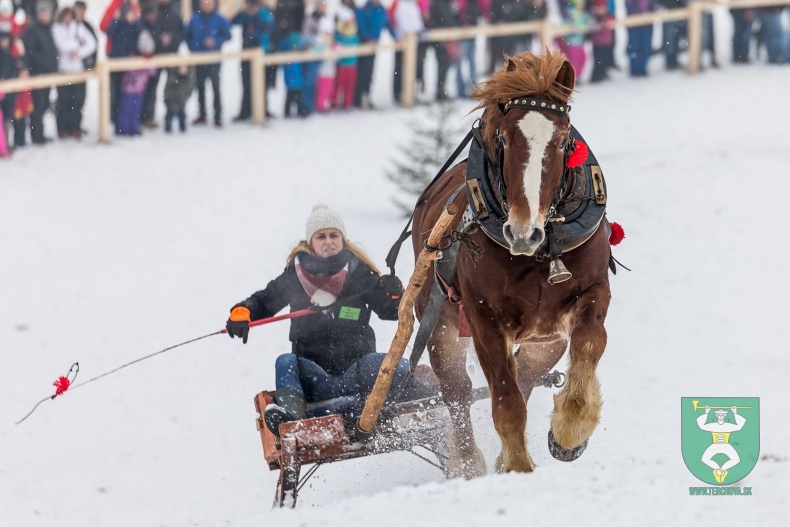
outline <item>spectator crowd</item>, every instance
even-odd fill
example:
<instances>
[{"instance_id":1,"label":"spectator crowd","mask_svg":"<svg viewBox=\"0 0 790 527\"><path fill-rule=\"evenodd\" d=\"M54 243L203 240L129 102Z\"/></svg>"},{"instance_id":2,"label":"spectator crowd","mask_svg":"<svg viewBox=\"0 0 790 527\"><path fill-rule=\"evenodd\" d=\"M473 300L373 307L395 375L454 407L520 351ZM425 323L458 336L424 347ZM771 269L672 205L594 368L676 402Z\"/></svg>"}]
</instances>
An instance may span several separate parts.
<instances>
[{"instance_id":1,"label":"spectator crowd","mask_svg":"<svg viewBox=\"0 0 790 527\"><path fill-rule=\"evenodd\" d=\"M331 12L324 0L305 6L305 0L247 0L230 20L218 12L217 0L191 0L192 16L184 22L180 0L111 0L96 29L85 18L88 5L82 0L58 7L57 0L0 0L0 80L57 73L72 74L92 70L96 65L99 31L106 36L106 56L112 58L176 54L183 45L193 53L218 52L231 38L232 27L239 26L243 49L261 48L267 53L346 48L379 41L383 32L397 40L435 28L474 26L482 21L495 24L546 19L548 0L393 0L385 7L380 0L341 0ZM118 135L136 135L160 127L156 117L160 82L164 76L164 131L170 133L176 123L182 133L187 130L186 102L197 91L198 112L190 124L224 126L219 62L192 67L152 68L110 73L110 116ZM284 117L304 117L337 109L372 108L371 87L376 55L359 55L339 59L286 64L281 67L286 91ZM44 131L44 113L54 110L58 139L80 139L86 132L81 126L86 84L77 82L57 87L54 107L51 87L0 95L0 157L9 157L12 148L23 148L28 141L41 146L53 140ZM556 39L556 45L565 53L579 76L595 83L606 80L611 69L620 69L615 60L615 0L553 0L563 23L579 31ZM533 49L533 34L489 38L486 67L477 64L476 39L441 42L421 41L418 47L417 88L426 94L424 66L429 51L437 64L436 98L469 97L477 81L500 66L504 55ZM790 63L790 39L783 20L784 6L731 9L733 23L732 62L749 63L755 50L765 49L769 64ZM666 70L678 69L687 29L685 20L662 23L662 48L654 50L653 24L627 28L628 73L635 77L648 76L648 62L655 53L663 54ZM689 0L624 0L627 15L686 7ZM241 62L242 98L233 122L250 121L252 113L251 70L249 62ZM709 66L718 67L714 47L714 26L711 12L704 12L702 53L709 53ZM401 100L402 53L396 51L392 89L396 104ZM266 90L276 86L278 66L265 67ZM212 106L208 115L206 85L211 84ZM452 70L456 88L449 90L446 82Z\"/></svg>"}]
</instances>

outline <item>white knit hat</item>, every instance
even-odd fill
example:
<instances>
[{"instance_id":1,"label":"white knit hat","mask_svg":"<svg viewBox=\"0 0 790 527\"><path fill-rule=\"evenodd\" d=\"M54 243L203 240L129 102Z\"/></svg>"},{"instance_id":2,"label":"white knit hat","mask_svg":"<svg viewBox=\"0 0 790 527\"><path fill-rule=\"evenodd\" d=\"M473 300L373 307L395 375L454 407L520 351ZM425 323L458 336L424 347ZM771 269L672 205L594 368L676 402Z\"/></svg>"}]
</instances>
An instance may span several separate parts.
<instances>
[{"instance_id":1,"label":"white knit hat","mask_svg":"<svg viewBox=\"0 0 790 527\"><path fill-rule=\"evenodd\" d=\"M316 204L313 208L311 214L307 220L306 225L306 236L305 240L310 243L312 237L316 231L323 229L332 228L336 229L342 233L343 237L346 237L346 231L343 221L340 216L325 204Z\"/></svg>"}]
</instances>

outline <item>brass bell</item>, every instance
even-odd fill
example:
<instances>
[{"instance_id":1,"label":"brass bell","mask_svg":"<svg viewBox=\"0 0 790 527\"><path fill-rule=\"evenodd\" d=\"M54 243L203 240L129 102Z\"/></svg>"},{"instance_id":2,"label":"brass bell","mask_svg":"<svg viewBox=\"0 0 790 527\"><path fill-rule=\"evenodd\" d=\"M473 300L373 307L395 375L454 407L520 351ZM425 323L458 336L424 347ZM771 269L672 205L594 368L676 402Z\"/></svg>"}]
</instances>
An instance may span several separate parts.
<instances>
[{"instance_id":1,"label":"brass bell","mask_svg":"<svg viewBox=\"0 0 790 527\"><path fill-rule=\"evenodd\" d=\"M551 285L563 282L571 278L572 274L567 269L559 258L555 258L550 261L549 269L548 282Z\"/></svg>"}]
</instances>

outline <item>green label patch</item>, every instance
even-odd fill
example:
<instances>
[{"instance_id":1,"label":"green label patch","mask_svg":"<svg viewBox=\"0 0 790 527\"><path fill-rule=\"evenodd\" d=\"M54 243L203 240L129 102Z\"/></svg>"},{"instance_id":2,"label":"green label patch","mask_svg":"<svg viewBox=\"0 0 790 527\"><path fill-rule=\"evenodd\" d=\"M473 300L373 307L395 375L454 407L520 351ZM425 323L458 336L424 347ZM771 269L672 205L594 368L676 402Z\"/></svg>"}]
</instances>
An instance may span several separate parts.
<instances>
[{"instance_id":1,"label":"green label patch","mask_svg":"<svg viewBox=\"0 0 790 527\"><path fill-rule=\"evenodd\" d=\"M339 318L343 319L352 320L359 320L361 309L359 308L355 308L343 306L340 310L339 314Z\"/></svg>"}]
</instances>

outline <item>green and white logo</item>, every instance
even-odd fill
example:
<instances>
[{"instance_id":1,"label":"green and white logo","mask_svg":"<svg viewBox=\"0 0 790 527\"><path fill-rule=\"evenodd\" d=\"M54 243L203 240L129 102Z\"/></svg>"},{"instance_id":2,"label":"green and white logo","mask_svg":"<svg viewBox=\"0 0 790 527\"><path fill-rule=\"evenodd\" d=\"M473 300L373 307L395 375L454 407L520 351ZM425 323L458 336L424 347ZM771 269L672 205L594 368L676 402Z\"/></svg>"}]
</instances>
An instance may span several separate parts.
<instances>
[{"instance_id":1,"label":"green and white logo","mask_svg":"<svg viewBox=\"0 0 790 527\"><path fill-rule=\"evenodd\" d=\"M727 485L742 480L756 465L759 455L759 398L745 398L697 397L699 398L681 398L681 408L682 454L687 467L701 481L714 485Z\"/></svg>"}]
</instances>

